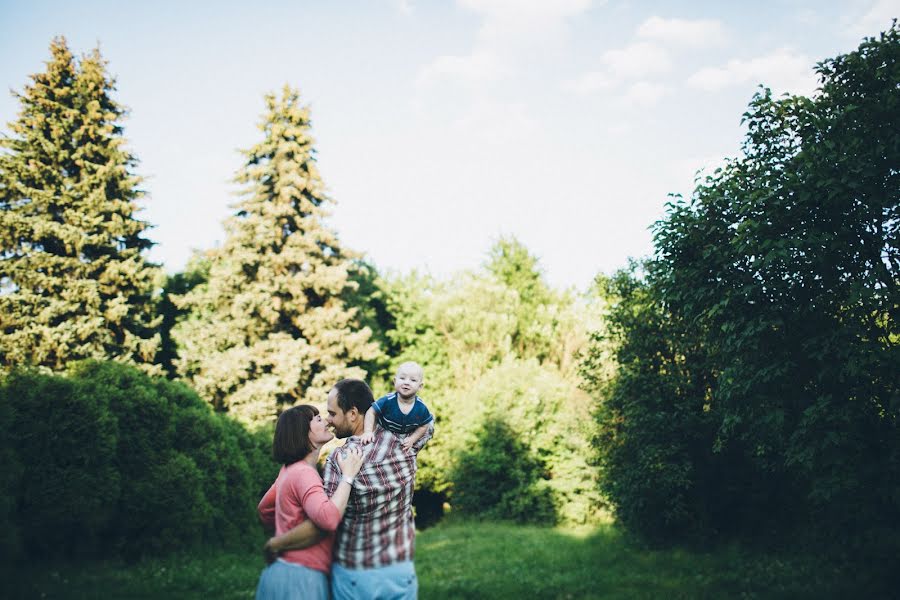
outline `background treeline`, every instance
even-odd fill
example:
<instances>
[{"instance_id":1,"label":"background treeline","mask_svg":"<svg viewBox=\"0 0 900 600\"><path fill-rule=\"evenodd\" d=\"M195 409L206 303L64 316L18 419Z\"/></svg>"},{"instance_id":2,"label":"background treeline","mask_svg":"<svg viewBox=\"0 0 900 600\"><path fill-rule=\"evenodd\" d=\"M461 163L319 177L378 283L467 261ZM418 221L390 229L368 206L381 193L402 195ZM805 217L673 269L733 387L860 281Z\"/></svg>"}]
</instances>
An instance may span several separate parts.
<instances>
[{"instance_id":1,"label":"background treeline","mask_svg":"<svg viewBox=\"0 0 900 600\"><path fill-rule=\"evenodd\" d=\"M326 222L329 199L316 166L309 111L293 88L266 96L258 143L244 152L244 164L234 177L242 191L220 247L198 253L183 272L167 276L143 258L149 225L137 219L141 193L135 158L126 151L121 123L126 111L111 98L115 86L98 51L76 59L62 39L55 39L48 64L18 96L22 109L0 156L0 217L2 221L0 291L2 390L5 466L2 505L6 525L4 551L22 556L80 553L159 552L198 543L245 543L256 527L252 506L277 468L264 457L274 421L284 408L303 401L323 406L326 392L340 377L366 377L379 393L388 391L395 366L404 359L421 361L427 372L426 398L438 417L439 435L422 457L417 500L422 523L442 511L447 500L461 513L544 523L593 521L603 514L595 467L589 465L592 399L578 387L577 357L597 319L597 297L553 290L544 283L536 258L514 239L498 239L482 268L441 281L415 274L382 276L358 254L344 247ZM47 482L54 493L43 494L37 482ZM31 537L37 523L46 536Z\"/></svg>"},{"instance_id":2,"label":"background treeline","mask_svg":"<svg viewBox=\"0 0 900 600\"><path fill-rule=\"evenodd\" d=\"M426 368L425 398L436 415L438 433L419 458L417 505L421 517L448 502L461 514L544 523L596 521L612 510L624 528L655 541L742 539L786 540L810 532L894 556L900 516L900 449L897 342L900 200L900 40L896 26L852 53L820 63L821 91L812 98L756 95L744 118L749 130L742 155L699 183L690 201L675 198L655 230L655 254L579 293L548 287L536 258L514 238L497 239L480 268L439 279L416 273L380 273L327 226L329 199L316 166L309 111L291 87L266 96L258 143L247 151L234 180L242 189L221 246L197 254L182 273L167 276L143 258L148 225L135 217L142 191L122 135L123 110L110 96L115 86L98 51L76 60L61 38L51 43L51 60L19 96L22 111L0 143L0 344L3 489L0 505L8 554L163 551L198 543L244 543L255 529L253 505L276 468L266 457L271 425L283 409L300 401L323 405L327 389L342 376L366 377L377 393L387 391L396 364L415 359Z\"/></svg>"}]
</instances>

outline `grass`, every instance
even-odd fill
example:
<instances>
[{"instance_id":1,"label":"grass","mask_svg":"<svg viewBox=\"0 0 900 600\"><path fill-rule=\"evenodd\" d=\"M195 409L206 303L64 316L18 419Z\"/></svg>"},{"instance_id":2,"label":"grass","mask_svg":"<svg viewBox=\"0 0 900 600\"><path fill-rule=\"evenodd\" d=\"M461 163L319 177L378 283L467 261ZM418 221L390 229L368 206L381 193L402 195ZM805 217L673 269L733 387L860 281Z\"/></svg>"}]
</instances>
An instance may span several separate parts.
<instances>
[{"instance_id":1,"label":"grass","mask_svg":"<svg viewBox=\"0 0 900 600\"><path fill-rule=\"evenodd\" d=\"M785 557L752 553L733 546L713 552L700 552L681 549L650 550L631 544L610 526L577 529L528 527L501 523L458 521L446 522L418 534L416 562L422 600L472 598L539 598L554 599L607 598L662 598L669 600L681 598L834 598L863 597L845 569L826 568L807 557ZM252 598L263 561L256 549L241 553L209 551L144 560L131 565L118 561L50 565L32 562L3 574L5 598L130 599L159 598Z\"/></svg>"}]
</instances>

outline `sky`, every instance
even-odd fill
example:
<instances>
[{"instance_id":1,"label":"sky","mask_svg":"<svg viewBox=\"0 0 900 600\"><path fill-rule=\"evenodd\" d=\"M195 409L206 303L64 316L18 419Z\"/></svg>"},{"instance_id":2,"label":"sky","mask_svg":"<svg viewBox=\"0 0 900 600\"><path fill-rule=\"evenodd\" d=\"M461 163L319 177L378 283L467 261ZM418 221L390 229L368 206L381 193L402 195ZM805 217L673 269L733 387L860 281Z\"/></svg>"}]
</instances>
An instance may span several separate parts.
<instances>
[{"instance_id":1,"label":"sky","mask_svg":"<svg viewBox=\"0 0 900 600\"><path fill-rule=\"evenodd\" d=\"M263 96L290 84L310 107L319 167L333 204L328 222L346 247L358 251L383 272L400 274L413 269L439 277L482 266L492 244L502 236L514 236L539 258L546 280L556 287L587 288L597 273L609 273L652 251L652 224L664 217L669 193L690 196L698 169L710 171L726 157L737 156L744 133L740 119L761 83L781 93L815 94L815 63L856 49L863 38L887 29L900 12L900 0L762 0L744 3L715 1L465 0L434 2L410 0L239 2L151 2L0 0L0 84L20 92L32 74L43 70L52 37L63 34L76 55L87 53L98 44L117 82L116 99L130 109L124 132L147 191L139 217L154 225L148 235L156 244L148 256L171 272L180 271L194 250L214 247L223 240L222 222L237 199L233 176L243 163L240 152L259 141ZM0 129L5 135L20 109L12 94L0 94Z\"/></svg>"}]
</instances>

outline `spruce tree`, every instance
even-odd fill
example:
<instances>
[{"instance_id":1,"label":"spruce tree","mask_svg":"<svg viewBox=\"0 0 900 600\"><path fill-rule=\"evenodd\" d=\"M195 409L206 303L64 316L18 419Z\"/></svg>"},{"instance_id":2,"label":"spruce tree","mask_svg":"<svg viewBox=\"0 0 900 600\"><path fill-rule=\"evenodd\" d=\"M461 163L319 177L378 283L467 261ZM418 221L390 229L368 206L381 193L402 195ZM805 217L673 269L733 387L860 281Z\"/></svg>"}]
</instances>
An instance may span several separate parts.
<instances>
[{"instance_id":1,"label":"spruce tree","mask_svg":"<svg viewBox=\"0 0 900 600\"><path fill-rule=\"evenodd\" d=\"M359 364L378 356L369 329L355 326L355 309L349 308L341 297L355 285L349 276L354 255L341 247L335 234L323 222L329 201L316 164L308 107L302 105L298 92L286 86L280 98L273 94L265 96L266 110L260 126L265 138L246 152L246 162L235 178L243 190L234 215L225 221L226 238L222 246L210 252L209 280L175 301L191 312L172 332L179 344L178 370L219 410L227 411L248 425L270 422L284 406L300 401L321 403L330 387L341 378L366 376Z\"/></svg>"},{"instance_id":2,"label":"spruce tree","mask_svg":"<svg viewBox=\"0 0 900 600\"><path fill-rule=\"evenodd\" d=\"M146 261L142 253L153 244L142 236L149 224L136 218L140 179L132 172L137 160L124 148L121 122L126 110L111 97L115 84L98 49L76 61L63 38L53 39L46 71L32 76L32 81L17 97L22 107L17 120L8 124L13 135L0 138L0 235L0 364L5 369L20 364L62 369L69 361L86 358L113 359L140 364L151 371L158 344L152 301L157 268Z\"/></svg>"}]
</instances>

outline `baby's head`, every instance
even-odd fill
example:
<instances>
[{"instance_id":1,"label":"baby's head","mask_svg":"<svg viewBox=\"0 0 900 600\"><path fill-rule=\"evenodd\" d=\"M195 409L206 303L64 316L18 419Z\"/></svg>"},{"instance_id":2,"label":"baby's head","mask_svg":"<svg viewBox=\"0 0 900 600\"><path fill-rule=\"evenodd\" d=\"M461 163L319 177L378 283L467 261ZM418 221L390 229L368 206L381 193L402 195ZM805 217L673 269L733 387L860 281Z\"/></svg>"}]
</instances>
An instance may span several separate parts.
<instances>
[{"instance_id":1,"label":"baby's head","mask_svg":"<svg viewBox=\"0 0 900 600\"><path fill-rule=\"evenodd\" d=\"M413 398L424 385L424 372L421 366L414 362L405 362L398 367L394 380L394 389L400 396L406 399Z\"/></svg>"}]
</instances>

